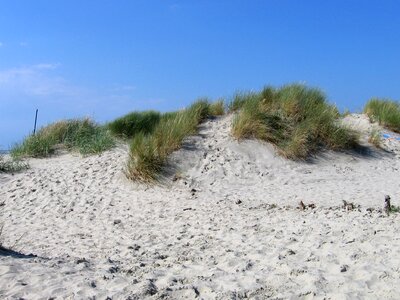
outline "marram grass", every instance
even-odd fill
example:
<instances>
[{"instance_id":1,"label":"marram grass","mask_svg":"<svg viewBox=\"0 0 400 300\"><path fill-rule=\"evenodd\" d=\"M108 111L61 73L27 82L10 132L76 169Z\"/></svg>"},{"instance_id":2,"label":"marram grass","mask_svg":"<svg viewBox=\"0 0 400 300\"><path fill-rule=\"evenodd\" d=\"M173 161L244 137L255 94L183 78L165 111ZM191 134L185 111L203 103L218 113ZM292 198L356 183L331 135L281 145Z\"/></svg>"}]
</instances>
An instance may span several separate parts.
<instances>
[{"instance_id":1,"label":"marram grass","mask_svg":"<svg viewBox=\"0 0 400 300\"><path fill-rule=\"evenodd\" d=\"M392 100L386 99L372 98L374 99L369 100L365 106L364 111L369 117L373 121L377 121L381 125L391 130L396 132L400 132L400 103Z\"/></svg>"},{"instance_id":2,"label":"marram grass","mask_svg":"<svg viewBox=\"0 0 400 300\"><path fill-rule=\"evenodd\" d=\"M107 125L111 132L115 135L119 137L126 138L132 138L137 134L141 132L147 134L153 131L154 127L158 124L161 118L161 113L154 111L145 111L141 112L132 112L111 122Z\"/></svg>"},{"instance_id":3,"label":"marram grass","mask_svg":"<svg viewBox=\"0 0 400 300\"><path fill-rule=\"evenodd\" d=\"M225 103L223 99L221 99L215 102L210 104L209 109L209 114L213 116L220 116L225 114Z\"/></svg>"},{"instance_id":4,"label":"marram grass","mask_svg":"<svg viewBox=\"0 0 400 300\"><path fill-rule=\"evenodd\" d=\"M210 103L204 99L200 99L188 108L174 113L170 113L161 117L160 122L157 124L152 133L148 134L140 133L135 136L131 143L129 157L126 170L127 177L135 181L146 182L153 182L159 179L170 154L180 148L185 137L190 135L196 133L198 125L206 118L216 113L211 107Z\"/></svg>"},{"instance_id":5,"label":"marram grass","mask_svg":"<svg viewBox=\"0 0 400 300\"><path fill-rule=\"evenodd\" d=\"M241 93L237 94L230 105L231 111L237 111L232 128L232 135L239 139L252 138L269 141L275 145L282 156L291 159L305 159L324 147L329 149L338 150L352 148L358 144L358 137L354 131L339 125L338 120L339 114L336 107L327 103L325 96L320 90L296 84L292 84L278 88L266 87L261 92Z\"/></svg>"},{"instance_id":6,"label":"marram grass","mask_svg":"<svg viewBox=\"0 0 400 300\"><path fill-rule=\"evenodd\" d=\"M31 135L24 139L22 143L15 145L11 150L11 155L16 158L23 157L46 157L52 154L57 147L63 147L69 150L77 151L85 155L99 153L109 149L114 146L114 140L107 129L98 125L89 119L75 119L73 120L65 120L56 122L42 128L34 135Z\"/></svg>"}]
</instances>

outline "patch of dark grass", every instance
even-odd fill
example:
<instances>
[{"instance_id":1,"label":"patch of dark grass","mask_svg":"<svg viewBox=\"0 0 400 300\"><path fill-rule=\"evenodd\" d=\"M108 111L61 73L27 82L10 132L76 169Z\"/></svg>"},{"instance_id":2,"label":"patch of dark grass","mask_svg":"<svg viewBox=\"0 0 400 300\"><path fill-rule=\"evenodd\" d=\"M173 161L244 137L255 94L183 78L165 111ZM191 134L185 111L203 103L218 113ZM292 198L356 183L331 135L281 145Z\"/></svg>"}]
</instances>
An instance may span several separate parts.
<instances>
[{"instance_id":1,"label":"patch of dark grass","mask_svg":"<svg viewBox=\"0 0 400 300\"><path fill-rule=\"evenodd\" d=\"M141 132L145 134L151 133L156 125L158 124L161 118L161 113L154 111L144 111L142 112L133 112L126 115L111 122L107 125L111 132L119 137L126 138L130 138L134 137L137 133ZM168 114L165 115L168 116Z\"/></svg>"},{"instance_id":2,"label":"patch of dark grass","mask_svg":"<svg viewBox=\"0 0 400 300\"><path fill-rule=\"evenodd\" d=\"M390 210L389 212L392 213L400 213L400 206L397 206L391 205Z\"/></svg>"}]
</instances>

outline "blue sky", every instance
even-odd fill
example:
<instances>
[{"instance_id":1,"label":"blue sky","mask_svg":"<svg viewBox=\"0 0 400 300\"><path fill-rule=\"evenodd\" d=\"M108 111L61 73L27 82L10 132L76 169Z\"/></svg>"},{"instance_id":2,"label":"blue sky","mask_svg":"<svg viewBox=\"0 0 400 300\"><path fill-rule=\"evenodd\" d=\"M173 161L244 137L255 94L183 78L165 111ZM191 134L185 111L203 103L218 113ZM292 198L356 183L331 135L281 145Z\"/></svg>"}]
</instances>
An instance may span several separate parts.
<instances>
[{"instance_id":1,"label":"blue sky","mask_svg":"<svg viewBox=\"0 0 400 300\"><path fill-rule=\"evenodd\" d=\"M283 0L257 1L247 0L147 1L84 1L0 0L0 149L7 148L32 131L35 108L39 108L39 127L60 118L90 116L101 123L134 110L156 109L166 111L181 108L201 96L229 98L236 90L256 90L268 84L279 86L286 83L300 82L319 87L327 94L329 100L343 109L359 110L368 99L375 96L400 99L400 1L366 1L362 0L308 1Z\"/></svg>"}]
</instances>

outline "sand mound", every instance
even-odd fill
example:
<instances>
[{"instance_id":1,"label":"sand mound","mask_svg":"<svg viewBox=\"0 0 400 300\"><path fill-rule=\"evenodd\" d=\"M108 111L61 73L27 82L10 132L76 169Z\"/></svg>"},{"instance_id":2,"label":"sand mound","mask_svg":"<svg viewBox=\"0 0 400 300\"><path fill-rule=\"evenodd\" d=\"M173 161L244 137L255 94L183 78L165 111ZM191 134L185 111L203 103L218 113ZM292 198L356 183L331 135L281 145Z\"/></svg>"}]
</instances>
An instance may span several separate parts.
<instances>
[{"instance_id":1,"label":"sand mound","mask_svg":"<svg viewBox=\"0 0 400 300\"><path fill-rule=\"evenodd\" d=\"M188 139L182 149L173 154L170 167L174 173L163 185L154 187L137 186L124 179L123 168L127 155L127 148L122 146L97 156L85 157L67 154L47 159L30 161L31 169L19 174L0 176L0 223L4 224L1 240L5 248L12 248L15 252L0 252L0 299L46 299L53 297L76 299L92 298L133 299L151 298L184 299L299 298L397 298L395 287L400 277L398 252L400 248L400 240L396 237L400 227L397 214L386 216L381 210L385 193L391 195L395 205L400 203L399 148L395 141L385 141L385 151L369 147L365 153L325 153L307 164L281 159L270 145L252 141L236 142L229 134L232 115L207 121L201 126L199 134ZM345 120L351 125L366 124L363 116L352 115ZM296 208L300 200L316 206L302 211ZM342 208L342 200L354 203L354 210Z\"/></svg>"}]
</instances>

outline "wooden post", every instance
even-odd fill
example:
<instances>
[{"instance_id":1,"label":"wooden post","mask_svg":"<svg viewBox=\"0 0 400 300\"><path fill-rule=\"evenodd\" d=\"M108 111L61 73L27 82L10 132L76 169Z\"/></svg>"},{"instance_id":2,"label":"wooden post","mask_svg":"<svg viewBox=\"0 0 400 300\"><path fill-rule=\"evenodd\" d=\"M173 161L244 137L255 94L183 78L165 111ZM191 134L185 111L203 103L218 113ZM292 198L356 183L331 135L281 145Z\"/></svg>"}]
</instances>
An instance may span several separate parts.
<instances>
[{"instance_id":1,"label":"wooden post","mask_svg":"<svg viewBox=\"0 0 400 300\"><path fill-rule=\"evenodd\" d=\"M38 110L37 108L36 110L35 119L34 126L33 135L35 135L36 131L37 122Z\"/></svg>"}]
</instances>

